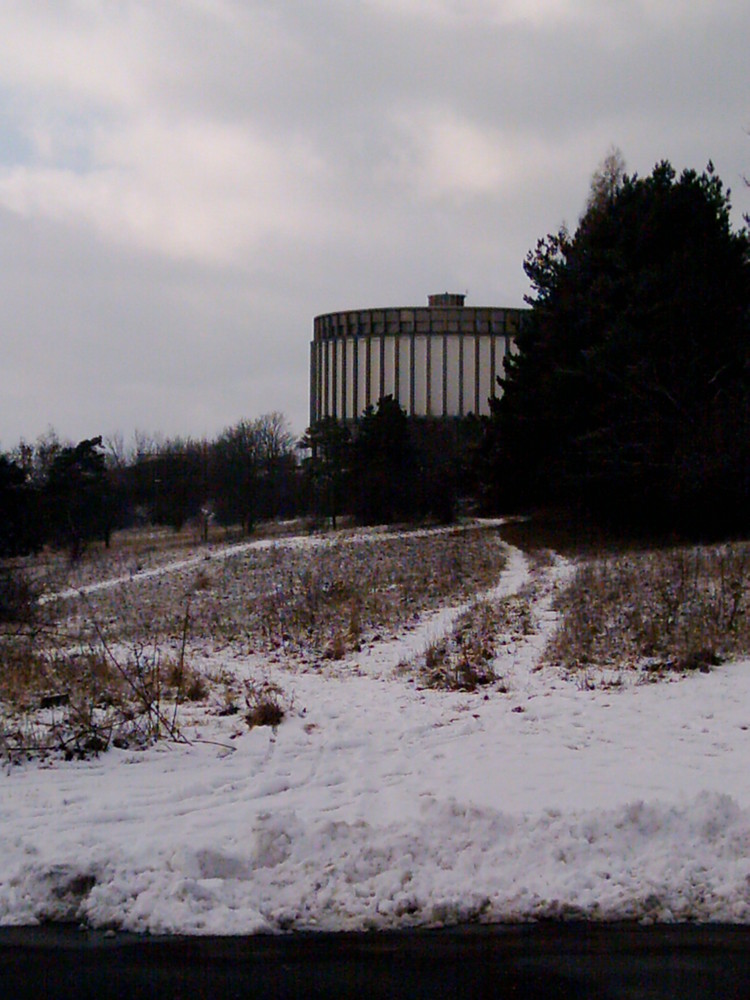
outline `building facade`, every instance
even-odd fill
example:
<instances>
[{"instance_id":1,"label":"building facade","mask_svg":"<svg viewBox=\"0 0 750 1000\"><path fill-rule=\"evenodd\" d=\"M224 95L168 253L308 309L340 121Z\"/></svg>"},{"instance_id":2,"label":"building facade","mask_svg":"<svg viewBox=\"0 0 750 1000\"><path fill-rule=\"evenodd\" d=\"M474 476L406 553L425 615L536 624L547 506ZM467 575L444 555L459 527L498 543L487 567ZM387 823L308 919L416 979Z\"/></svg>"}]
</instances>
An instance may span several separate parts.
<instances>
[{"instance_id":1,"label":"building facade","mask_svg":"<svg viewBox=\"0 0 750 1000\"><path fill-rule=\"evenodd\" d=\"M391 394L410 416L442 418L489 414L489 398L498 394L497 376L503 374L503 362L529 310L514 308L464 306L464 295L445 294L429 296L427 307L389 308L344 311L315 316L310 371L310 424L328 416L347 421L357 419L365 408Z\"/></svg>"}]
</instances>

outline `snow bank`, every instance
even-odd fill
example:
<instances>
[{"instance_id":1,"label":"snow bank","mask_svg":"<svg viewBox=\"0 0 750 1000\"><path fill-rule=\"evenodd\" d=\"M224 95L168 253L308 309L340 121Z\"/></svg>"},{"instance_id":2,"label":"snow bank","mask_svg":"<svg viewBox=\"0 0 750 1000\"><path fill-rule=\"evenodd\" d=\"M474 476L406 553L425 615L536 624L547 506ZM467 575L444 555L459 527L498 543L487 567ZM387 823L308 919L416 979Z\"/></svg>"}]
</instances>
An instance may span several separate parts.
<instances>
[{"instance_id":1,"label":"snow bank","mask_svg":"<svg viewBox=\"0 0 750 1000\"><path fill-rule=\"evenodd\" d=\"M266 729L247 730L237 720L196 718L189 747L157 747L141 752L113 750L94 762L17 767L2 776L0 841L0 925L65 919L152 933L250 933L269 930L366 928L561 917L750 922L750 787L740 761L746 760L749 663L661 686L645 685L617 692L585 691L566 684L539 695L523 676L506 697L426 692L382 678L302 675L283 682L297 707L275 734Z\"/></svg>"},{"instance_id":2,"label":"snow bank","mask_svg":"<svg viewBox=\"0 0 750 1000\"><path fill-rule=\"evenodd\" d=\"M750 814L725 795L705 792L681 807L636 803L613 810L564 814L554 810L522 817L426 798L414 820L381 826L363 821L353 823L320 818L309 824L292 811L263 816L230 843L211 835L187 844L180 839L147 857L122 848L114 855L95 848L82 856L77 846L59 855L53 864L26 857L0 886L0 921L5 924L57 920L86 921L89 925L159 933L233 934L296 929L366 929L472 921L512 921L545 918L748 921L750 917Z\"/></svg>"}]
</instances>

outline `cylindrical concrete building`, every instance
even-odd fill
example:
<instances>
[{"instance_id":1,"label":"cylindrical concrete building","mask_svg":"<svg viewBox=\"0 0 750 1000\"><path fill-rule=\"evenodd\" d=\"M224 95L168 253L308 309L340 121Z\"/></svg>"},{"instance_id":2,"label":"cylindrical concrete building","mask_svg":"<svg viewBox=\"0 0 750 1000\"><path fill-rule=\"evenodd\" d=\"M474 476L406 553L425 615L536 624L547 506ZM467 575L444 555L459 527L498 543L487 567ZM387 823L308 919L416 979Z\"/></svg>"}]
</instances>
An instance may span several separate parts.
<instances>
[{"instance_id":1,"label":"cylindrical concrete building","mask_svg":"<svg viewBox=\"0 0 750 1000\"><path fill-rule=\"evenodd\" d=\"M365 408L387 395L392 395L410 416L443 418L489 413L489 398L498 394L496 376L503 374L503 361L529 310L514 308L464 306L464 295L443 294L429 296L427 307L387 308L334 312L315 317L311 354L310 424L330 415L344 421L358 418Z\"/></svg>"}]
</instances>

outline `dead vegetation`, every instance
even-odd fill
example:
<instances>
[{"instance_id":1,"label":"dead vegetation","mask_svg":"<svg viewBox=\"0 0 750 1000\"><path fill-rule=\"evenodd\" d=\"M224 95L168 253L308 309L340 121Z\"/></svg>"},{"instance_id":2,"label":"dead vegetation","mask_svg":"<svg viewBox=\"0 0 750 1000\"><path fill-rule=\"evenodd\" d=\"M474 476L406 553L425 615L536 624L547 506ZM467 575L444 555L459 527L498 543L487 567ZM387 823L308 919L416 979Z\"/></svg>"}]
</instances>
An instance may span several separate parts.
<instances>
[{"instance_id":1,"label":"dead vegetation","mask_svg":"<svg viewBox=\"0 0 750 1000\"><path fill-rule=\"evenodd\" d=\"M0 751L8 761L58 753L69 759L98 753L111 747L142 747L162 737L183 742L177 714L182 703L205 699L208 690L204 678L189 663L186 655L190 616L189 605L184 608L179 642L168 649L143 637L127 645L109 642L94 619L86 629L54 617L47 606L36 604L23 607L15 617L0 626Z\"/></svg>"},{"instance_id":2,"label":"dead vegetation","mask_svg":"<svg viewBox=\"0 0 750 1000\"><path fill-rule=\"evenodd\" d=\"M269 545L246 550L227 559L194 561L171 572L131 580L119 573L117 585L90 593L54 599L47 580L47 602L24 601L33 613L3 626L0 632L0 750L7 760L58 753L71 758L85 756L114 747L142 747L160 738L182 740L181 711L189 701L204 702L207 710L228 715L243 712L248 726L278 726L289 708L276 684L237 683L227 668L220 678L191 667L191 649L222 648L228 657L251 653L270 654L271 661L309 665L342 658L365 642L403 628L425 610L461 600L495 582L504 564L503 549L488 529L350 539L346 534L315 545Z\"/></svg>"},{"instance_id":3,"label":"dead vegetation","mask_svg":"<svg viewBox=\"0 0 750 1000\"><path fill-rule=\"evenodd\" d=\"M499 628L498 605L487 601L481 601L474 604L459 616L450 632L429 644L417 664L417 676L426 687L454 691L473 691L497 682L498 678L493 667L493 661L496 653Z\"/></svg>"},{"instance_id":4,"label":"dead vegetation","mask_svg":"<svg viewBox=\"0 0 750 1000\"><path fill-rule=\"evenodd\" d=\"M244 697L246 708L244 717L247 724L250 729L260 726L268 726L274 729L279 726L287 714L289 707L286 703L284 694L280 686L267 680L257 682L247 681L244 686Z\"/></svg>"},{"instance_id":5,"label":"dead vegetation","mask_svg":"<svg viewBox=\"0 0 750 1000\"><path fill-rule=\"evenodd\" d=\"M424 611L464 600L494 584L504 565L504 551L490 529L349 539L345 535L316 546L272 546L247 550L229 559L217 560L173 574L125 582L120 587L65 601L65 610L85 628L93 620L111 641L132 641L157 627L164 642L174 641L181 629L181 602L191 597L191 638L219 645L232 644L247 652L279 653L308 663L340 659L374 636L401 629Z\"/></svg>"},{"instance_id":6,"label":"dead vegetation","mask_svg":"<svg viewBox=\"0 0 750 1000\"><path fill-rule=\"evenodd\" d=\"M546 650L546 660L571 672L593 667L624 669L639 668L649 671L707 669L729 658L750 654L750 616L748 609L750 577L750 543L705 547L685 547L629 553L602 559L589 559L581 565L570 584L557 599L555 605L561 616L561 624Z\"/></svg>"},{"instance_id":7,"label":"dead vegetation","mask_svg":"<svg viewBox=\"0 0 750 1000\"><path fill-rule=\"evenodd\" d=\"M502 598L477 600L458 616L450 630L429 644L420 655L400 665L399 673L414 675L426 688L469 692L488 687L499 693L507 693L507 681L497 667L503 653L508 653L535 634L537 629L534 607L539 597L540 584L550 563L549 553L531 559L531 578L518 592Z\"/></svg>"},{"instance_id":8,"label":"dead vegetation","mask_svg":"<svg viewBox=\"0 0 750 1000\"><path fill-rule=\"evenodd\" d=\"M207 543L203 541L203 527L187 524L180 532L164 526L151 526L122 530L113 534L109 548L94 540L88 544L84 558L73 563L65 552L48 548L25 562L33 573L44 581L47 591L60 590L66 587L79 588L110 578L132 576L157 570L167 562L181 560L197 562L231 544L246 544L250 542L270 542L306 531L306 521L299 519L291 521L259 523L251 536L243 534L239 527L223 527L212 524L209 528Z\"/></svg>"},{"instance_id":9,"label":"dead vegetation","mask_svg":"<svg viewBox=\"0 0 750 1000\"><path fill-rule=\"evenodd\" d=\"M254 547L224 558L194 560L167 573L122 581L108 589L39 604L35 601L42 575L36 566L25 567L26 579L6 577L5 621L0 622L0 753L7 760L40 755L87 756L112 746L138 748L161 738L183 740L183 714L192 701L214 715L238 715L251 727L278 727L292 708L276 680L249 681L236 676L231 660L254 654L265 669L328 669L351 652L409 629L424 612L467 602L496 583L506 560L495 529L482 529L352 537L346 533L315 540ZM552 600L558 580L546 542L527 548L532 581L509 598L471 602L446 635L436 637L415 660L401 666L425 687L461 691L506 691L508 682L498 664L530 640L539 646L538 618L542 604L559 618L542 658L587 689L596 670L617 678L631 669L651 678L671 670L705 670L724 659L750 654L750 543L705 547L680 547L588 555ZM215 660L207 670L193 666L207 650Z\"/></svg>"},{"instance_id":10,"label":"dead vegetation","mask_svg":"<svg viewBox=\"0 0 750 1000\"><path fill-rule=\"evenodd\" d=\"M138 646L117 655L105 647L60 650L31 643L24 637L9 641L6 635L2 643L3 669L0 685L0 749L7 760L60 753L67 759L83 757L106 750L112 745L122 748L140 748L161 737L183 741L176 710L184 702L205 700L208 690L205 680L184 661L175 661L157 649Z\"/></svg>"}]
</instances>

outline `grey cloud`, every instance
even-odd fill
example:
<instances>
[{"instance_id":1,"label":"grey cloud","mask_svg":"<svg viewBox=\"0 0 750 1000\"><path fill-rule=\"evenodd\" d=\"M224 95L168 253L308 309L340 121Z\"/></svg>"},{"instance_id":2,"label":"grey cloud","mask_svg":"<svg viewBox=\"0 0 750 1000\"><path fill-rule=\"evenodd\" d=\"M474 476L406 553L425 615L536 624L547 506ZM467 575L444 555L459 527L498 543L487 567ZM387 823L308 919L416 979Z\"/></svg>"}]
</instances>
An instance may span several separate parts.
<instances>
[{"instance_id":1,"label":"grey cloud","mask_svg":"<svg viewBox=\"0 0 750 1000\"><path fill-rule=\"evenodd\" d=\"M313 314L340 308L422 302L432 290L465 290L476 304L520 304L527 288L522 259L541 234L578 219L592 171L611 143L621 145L630 170L646 173L661 158L700 169L710 157L735 194L737 222L750 203L741 179L750 161L745 65L750 9L729 2L463 3L433 0L315 0L206 0L71 4L9 4L0 16L0 92L7 137L0 151L0 246L6 263L0 277L0 447L55 425L68 436L144 427L171 433L214 433L237 417L281 409L299 432L307 420L307 359Z\"/></svg>"}]
</instances>

